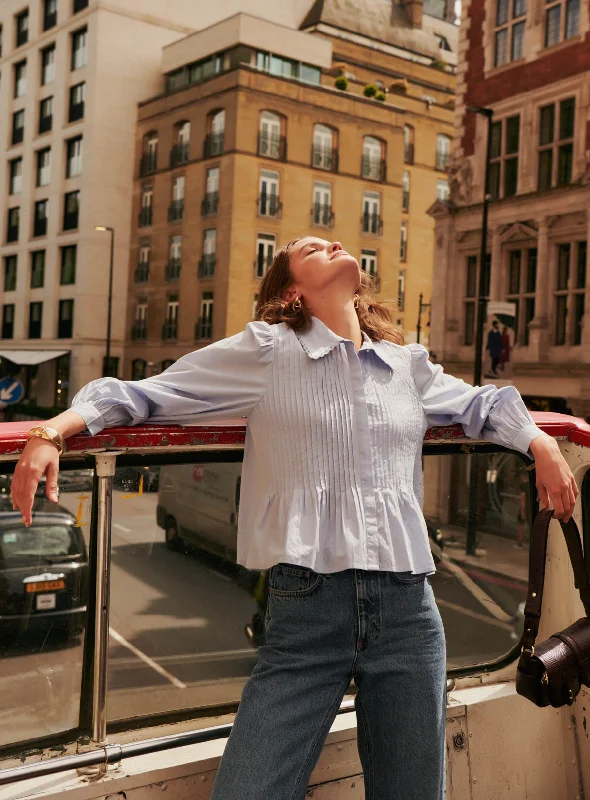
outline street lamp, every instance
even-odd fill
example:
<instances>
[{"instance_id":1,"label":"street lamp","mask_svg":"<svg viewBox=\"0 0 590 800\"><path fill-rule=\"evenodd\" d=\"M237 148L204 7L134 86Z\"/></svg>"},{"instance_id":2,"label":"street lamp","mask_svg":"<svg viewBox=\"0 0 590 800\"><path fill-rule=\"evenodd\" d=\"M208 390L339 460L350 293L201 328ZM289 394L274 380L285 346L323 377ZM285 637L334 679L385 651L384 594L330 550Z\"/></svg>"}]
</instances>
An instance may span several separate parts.
<instances>
[{"instance_id":1,"label":"street lamp","mask_svg":"<svg viewBox=\"0 0 590 800\"><path fill-rule=\"evenodd\" d=\"M103 376L110 376L111 370L111 360L110 356L111 344L111 329L112 307L113 279L114 249L114 241L115 231L113 227L105 226L94 226L94 230L103 232L107 231L111 234L110 247L109 287L108 302L108 315L107 326L106 349L106 356L103 365Z\"/></svg>"},{"instance_id":2,"label":"street lamp","mask_svg":"<svg viewBox=\"0 0 590 800\"><path fill-rule=\"evenodd\" d=\"M423 293L420 293L419 298L419 312L417 326L417 343L420 343L421 325L421 318L423 310L428 308L429 310L431 307L431 303L423 303L422 299L423 297ZM427 324L429 327L430 323L430 319Z\"/></svg>"}]
</instances>

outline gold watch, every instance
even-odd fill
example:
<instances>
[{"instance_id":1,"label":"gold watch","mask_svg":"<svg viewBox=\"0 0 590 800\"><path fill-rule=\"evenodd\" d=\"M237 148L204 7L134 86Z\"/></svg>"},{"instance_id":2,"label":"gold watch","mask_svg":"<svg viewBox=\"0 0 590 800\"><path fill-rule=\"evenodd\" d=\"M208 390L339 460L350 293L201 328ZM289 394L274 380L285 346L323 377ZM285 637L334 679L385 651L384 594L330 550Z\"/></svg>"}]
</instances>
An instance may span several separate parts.
<instances>
[{"instance_id":1,"label":"gold watch","mask_svg":"<svg viewBox=\"0 0 590 800\"><path fill-rule=\"evenodd\" d=\"M28 439L34 437L41 438L52 443L57 447L59 456L65 452L66 448L64 437L54 429L46 426L35 426L30 429L28 433Z\"/></svg>"}]
</instances>

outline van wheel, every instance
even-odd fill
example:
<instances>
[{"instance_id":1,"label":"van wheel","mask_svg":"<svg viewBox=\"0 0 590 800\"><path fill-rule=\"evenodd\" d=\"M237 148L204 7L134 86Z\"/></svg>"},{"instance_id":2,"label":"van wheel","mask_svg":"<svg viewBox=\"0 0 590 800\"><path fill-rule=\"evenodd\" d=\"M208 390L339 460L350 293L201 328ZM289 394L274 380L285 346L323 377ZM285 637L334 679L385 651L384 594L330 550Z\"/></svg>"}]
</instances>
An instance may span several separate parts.
<instances>
[{"instance_id":1,"label":"van wheel","mask_svg":"<svg viewBox=\"0 0 590 800\"><path fill-rule=\"evenodd\" d=\"M174 551L182 550L182 540L178 533L177 525L173 518L167 518L165 526L165 538L168 548Z\"/></svg>"}]
</instances>

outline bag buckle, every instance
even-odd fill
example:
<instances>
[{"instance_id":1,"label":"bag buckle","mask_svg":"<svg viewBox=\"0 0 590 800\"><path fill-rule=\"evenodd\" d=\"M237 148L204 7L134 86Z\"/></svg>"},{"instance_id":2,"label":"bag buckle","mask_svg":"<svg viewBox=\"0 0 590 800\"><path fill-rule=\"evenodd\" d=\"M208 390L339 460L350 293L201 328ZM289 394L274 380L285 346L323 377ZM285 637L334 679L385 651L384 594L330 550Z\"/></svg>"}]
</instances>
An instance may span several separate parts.
<instances>
[{"instance_id":1,"label":"bag buckle","mask_svg":"<svg viewBox=\"0 0 590 800\"><path fill-rule=\"evenodd\" d=\"M534 654L534 645L531 645L530 648L523 645L521 648L521 654L525 653L525 651L528 655L533 656Z\"/></svg>"}]
</instances>

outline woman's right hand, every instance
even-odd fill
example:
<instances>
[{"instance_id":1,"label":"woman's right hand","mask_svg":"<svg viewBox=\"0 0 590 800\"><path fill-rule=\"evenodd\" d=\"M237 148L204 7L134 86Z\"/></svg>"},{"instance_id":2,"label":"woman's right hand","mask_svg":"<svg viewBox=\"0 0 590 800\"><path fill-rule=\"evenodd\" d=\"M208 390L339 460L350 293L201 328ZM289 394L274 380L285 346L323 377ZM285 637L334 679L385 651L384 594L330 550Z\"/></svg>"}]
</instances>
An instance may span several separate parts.
<instances>
[{"instance_id":1,"label":"woman's right hand","mask_svg":"<svg viewBox=\"0 0 590 800\"><path fill-rule=\"evenodd\" d=\"M46 492L48 499L54 502L58 502L58 485L59 457L58 450L54 444L39 437L33 437L28 440L16 466L11 486L11 493L13 509L21 512L25 526L30 526L32 519L32 507L39 482L42 476L46 475Z\"/></svg>"}]
</instances>

